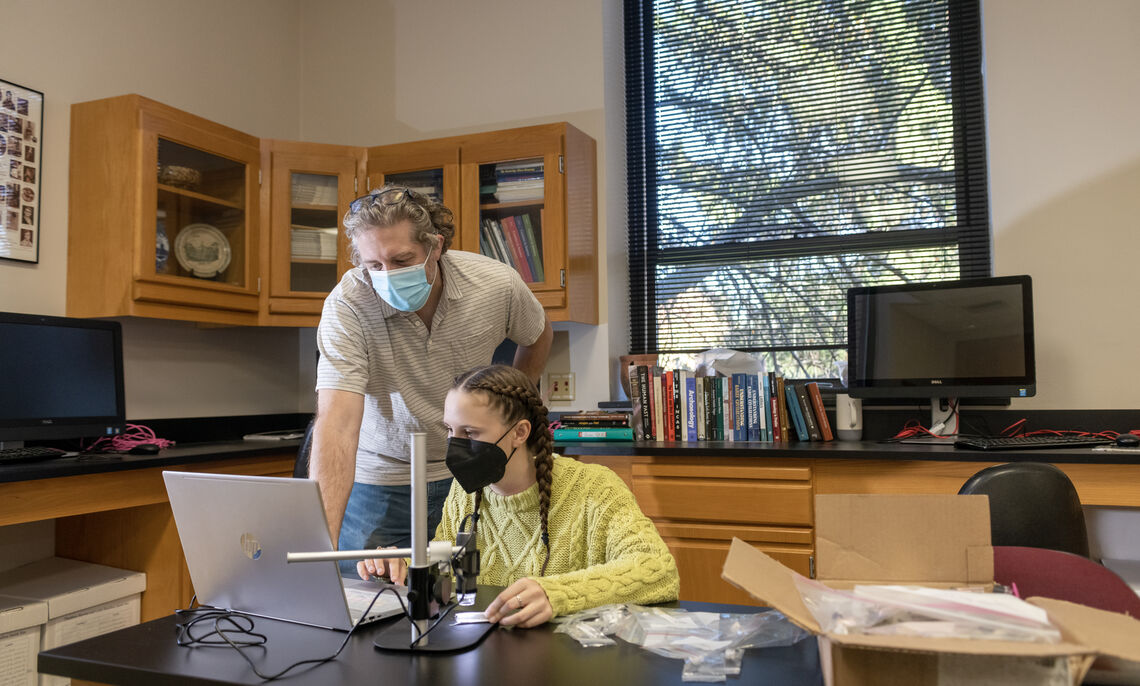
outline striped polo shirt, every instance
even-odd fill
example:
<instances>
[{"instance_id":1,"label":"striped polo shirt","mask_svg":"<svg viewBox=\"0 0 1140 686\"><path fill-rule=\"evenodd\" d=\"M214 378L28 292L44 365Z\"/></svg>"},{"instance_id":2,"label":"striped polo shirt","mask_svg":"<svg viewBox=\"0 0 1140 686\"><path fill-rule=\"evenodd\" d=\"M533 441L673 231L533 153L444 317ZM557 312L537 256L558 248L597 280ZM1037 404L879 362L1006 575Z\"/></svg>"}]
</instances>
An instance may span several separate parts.
<instances>
[{"instance_id":1,"label":"striped polo shirt","mask_svg":"<svg viewBox=\"0 0 1140 686\"><path fill-rule=\"evenodd\" d=\"M409 485L410 433L427 433L428 479L432 481L451 477L444 462L447 433L443 423L443 402L456 376L468 370L491 363L494 349L507 338L523 346L534 344L545 328L544 309L514 269L493 259L470 252L448 251L441 258L444 290L429 331L415 313L398 311L379 297L362 267L349 270L325 301L317 333L320 352L316 388L354 392L366 396L357 453L355 482L376 485Z\"/></svg>"}]
</instances>

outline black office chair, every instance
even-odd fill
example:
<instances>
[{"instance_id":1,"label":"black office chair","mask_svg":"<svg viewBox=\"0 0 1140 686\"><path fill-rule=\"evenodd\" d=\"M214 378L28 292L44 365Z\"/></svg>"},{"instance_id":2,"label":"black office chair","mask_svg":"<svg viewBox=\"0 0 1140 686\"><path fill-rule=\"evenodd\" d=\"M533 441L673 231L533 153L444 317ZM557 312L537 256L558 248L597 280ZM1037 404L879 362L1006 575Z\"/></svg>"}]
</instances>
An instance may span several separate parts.
<instances>
[{"instance_id":1,"label":"black office chair","mask_svg":"<svg viewBox=\"0 0 1140 686\"><path fill-rule=\"evenodd\" d=\"M309 460L311 452L315 420L315 416L309 423L306 428L302 442L299 447L293 473L293 478L308 478L309 474Z\"/></svg>"},{"instance_id":2,"label":"black office chair","mask_svg":"<svg viewBox=\"0 0 1140 686\"><path fill-rule=\"evenodd\" d=\"M1064 472L1050 464L1027 462L1021 462L993 466L979 471L960 488L959 494L988 494L990 506L992 546L1020 546L1058 550L1089 557L1088 537L1083 512L1075 487Z\"/></svg>"}]
</instances>

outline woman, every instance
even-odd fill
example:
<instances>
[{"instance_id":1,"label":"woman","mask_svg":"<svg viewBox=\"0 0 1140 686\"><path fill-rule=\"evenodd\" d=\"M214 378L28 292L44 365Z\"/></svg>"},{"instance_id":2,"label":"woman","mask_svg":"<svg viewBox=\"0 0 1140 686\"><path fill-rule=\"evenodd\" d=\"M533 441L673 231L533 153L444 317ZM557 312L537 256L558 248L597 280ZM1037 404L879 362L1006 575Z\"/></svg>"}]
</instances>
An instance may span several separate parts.
<instances>
[{"instance_id":1,"label":"woman","mask_svg":"<svg viewBox=\"0 0 1140 686\"><path fill-rule=\"evenodd\" d=\"M445 400L444 419L449 434L447 462L454 479L435 538L450 542L473 513L481 561L480 584L506 587L486 609L487 620L507 626L536 627L557 616L608 603L654 603L676 600L680 583L674 560L650 520L640 510L629 489L611 469L553 455L546 410L533 384L523 372L507 366L488 366L471 371L457 379ZM358 574L365 579L386 573L400 583L407 573L403 560L365 560L358 563Z\"/></svg>"}]
</instances>

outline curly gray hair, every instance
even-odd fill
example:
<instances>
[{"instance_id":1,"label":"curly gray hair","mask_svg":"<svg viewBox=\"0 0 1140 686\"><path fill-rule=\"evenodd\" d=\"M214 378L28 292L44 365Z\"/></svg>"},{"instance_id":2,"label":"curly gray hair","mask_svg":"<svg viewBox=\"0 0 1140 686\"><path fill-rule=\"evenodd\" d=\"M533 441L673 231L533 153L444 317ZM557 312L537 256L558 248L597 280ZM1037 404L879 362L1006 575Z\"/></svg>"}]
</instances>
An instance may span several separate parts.
<instances>
[{"instance_id":1,"label":"curly gray hair","mask_svg":"<svg viewBox=\"0 0 1140 686\"><path fill-rule=\"evenodd\" d=\"M366 230L392 226L406 220L413 226L414 238L430 252L436 244L432 236L439 235L442 240L442 254L450 247L455 233L454 216L451 210L426 195L402 186L387 184L354 201L342 219L346 236L352 245L350 259L355 266L360 266L360 258L355 239Z\"/></svg>"}]
</instances>

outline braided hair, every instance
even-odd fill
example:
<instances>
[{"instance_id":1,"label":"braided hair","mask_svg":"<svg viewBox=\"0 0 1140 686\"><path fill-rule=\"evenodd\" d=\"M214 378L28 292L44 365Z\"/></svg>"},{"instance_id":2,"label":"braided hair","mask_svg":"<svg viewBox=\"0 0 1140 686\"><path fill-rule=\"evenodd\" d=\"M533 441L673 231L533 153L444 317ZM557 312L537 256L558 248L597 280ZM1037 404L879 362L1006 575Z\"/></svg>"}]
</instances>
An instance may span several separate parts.
<instances>
[{"instance_id":1,"label":"braided hair","mask_svg":"<svg viewBox=\"0 0 1140 686\"><path fill-rule=\"evenodd\" d=\"M550 556L548 516L551 496L553 457L553 439L548 425L547 410L535 386L524 372L510 366L492 365L470 371L458 377L451 389L481 393L487 398L490 408L500 413L507 424L514 424L524 419L530 420L531 428L526 443L535 460L536 478L539 490L541 538L547 552L539 575L544 575ZM474 517L476 527L482 499L482 489L476 495Z\"/></svg>"}]
</instances>

